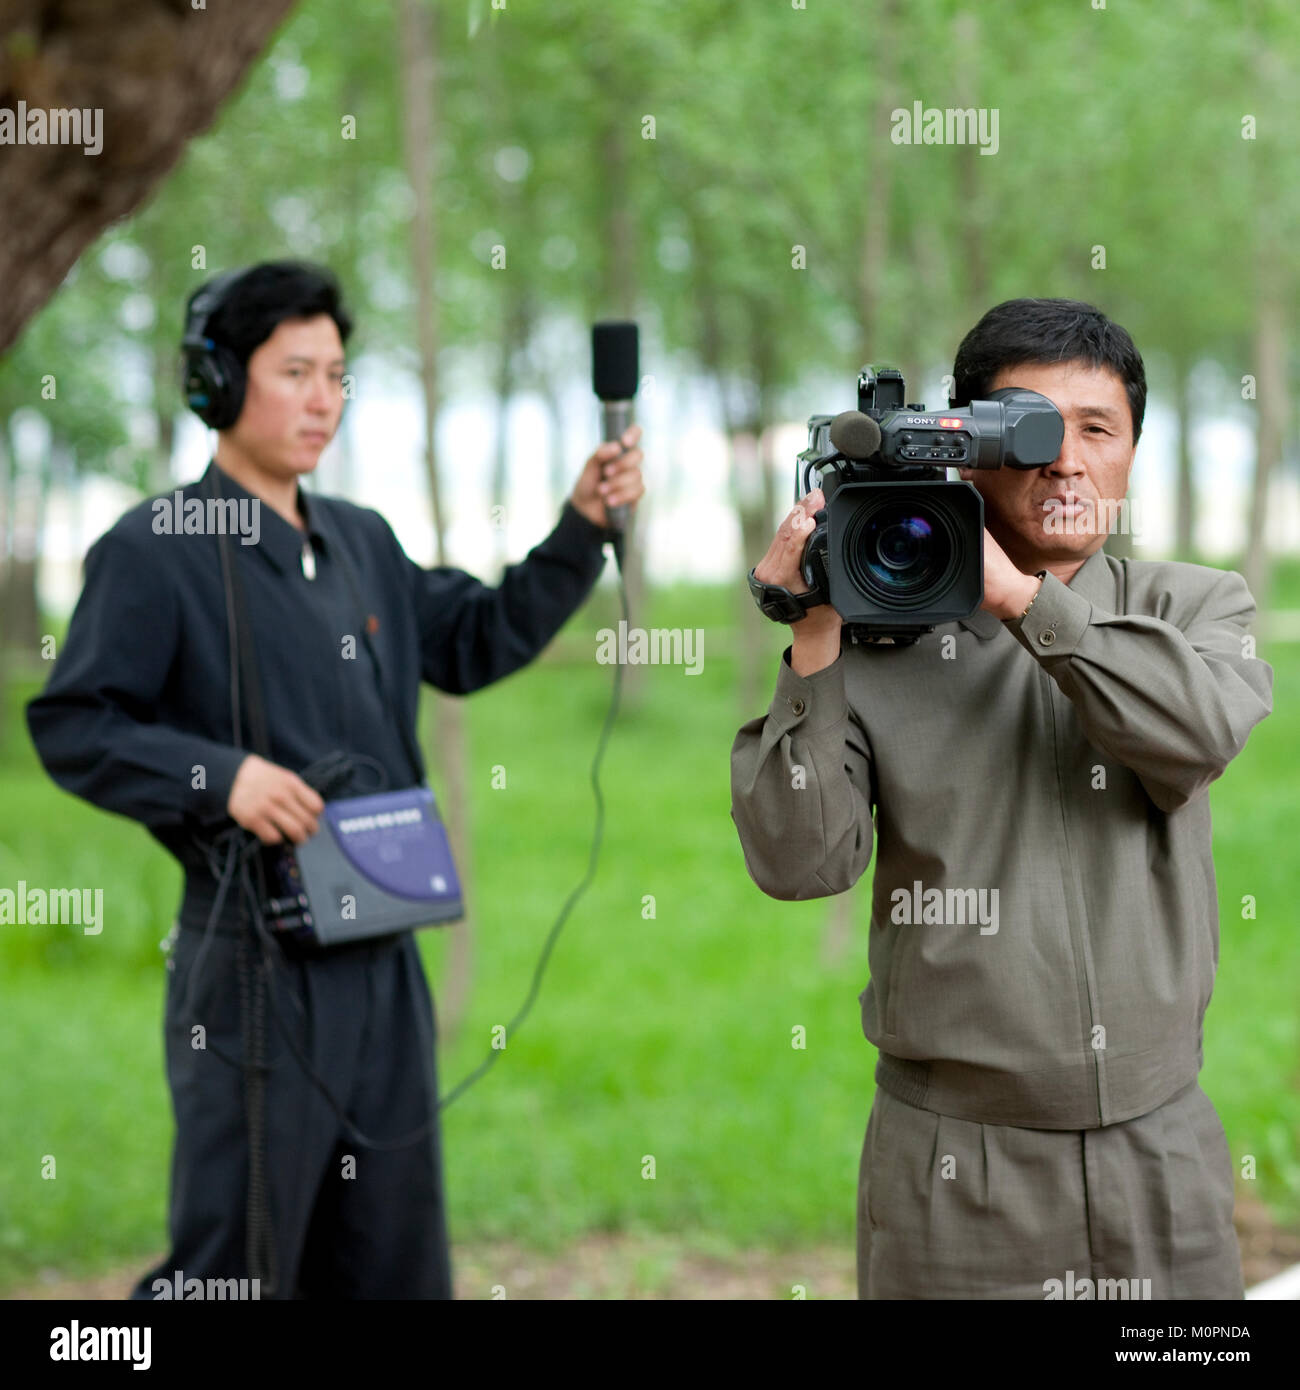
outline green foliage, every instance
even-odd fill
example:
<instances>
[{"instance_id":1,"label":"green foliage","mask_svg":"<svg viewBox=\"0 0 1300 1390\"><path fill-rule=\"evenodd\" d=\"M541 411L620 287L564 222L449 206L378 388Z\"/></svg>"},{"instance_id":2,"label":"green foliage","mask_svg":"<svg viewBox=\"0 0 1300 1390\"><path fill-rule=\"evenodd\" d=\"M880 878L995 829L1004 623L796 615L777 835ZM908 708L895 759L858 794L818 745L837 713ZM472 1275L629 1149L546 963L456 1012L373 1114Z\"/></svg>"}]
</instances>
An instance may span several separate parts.
<instances>
[{"instance_id":1,"label":"green foliage","mask_svg":"<svg viewBox=\"0 0 1300 1390\"><path fill-rule=\"evenodd\" d=\"M1300 187L1282 54L1300 39L1296 8L1271 0L1242 13L1227 0L1181 0L1176 19L1162 7L1017 4L996 16L958 0L840 5L594 6L574 0L499 10L480 3L432 6L437 19L437 119L422 153L434 166L439 332L454 388L466 389L512 325L522 387L558 369L581 374L583 362L558 360L547 324L638 311L655 347L682 368L722 372L739 402L756 386L786 392L830 371L843 380L867 353L942 373L973 317L995 300L1015 294L1080 294L1120 317L1149 356L1218 356L1234 380L1247 370L1262 243L1271 245L1283 286L1296 284ZM209 273L258 258L305 254L337 268L357 310L356 352L376 355L376 369L412 363L415 338L396 7L321 2L299 8L238 93L144 210L107 231L0 372L0 417L27 404L78 445L79 467L139 470L141 404L158 419L176 413L174 357L184 297ZM996 108L1001 122L998 154L986 158L973 146L892 144L887 109L913 103ZM868 323L864 261L871 211L881 209L885 259ZM45 370L75 383L53 408L32 394ZM506 269L491 265L492 246L505 247ZM1106 269L1093 268L1093 246L1106 247ZM806 270L791 268L794 247L805 248ZM1256 138L1242 139L1244 117L1255 118Z\"/></svg>"}]
</instances>

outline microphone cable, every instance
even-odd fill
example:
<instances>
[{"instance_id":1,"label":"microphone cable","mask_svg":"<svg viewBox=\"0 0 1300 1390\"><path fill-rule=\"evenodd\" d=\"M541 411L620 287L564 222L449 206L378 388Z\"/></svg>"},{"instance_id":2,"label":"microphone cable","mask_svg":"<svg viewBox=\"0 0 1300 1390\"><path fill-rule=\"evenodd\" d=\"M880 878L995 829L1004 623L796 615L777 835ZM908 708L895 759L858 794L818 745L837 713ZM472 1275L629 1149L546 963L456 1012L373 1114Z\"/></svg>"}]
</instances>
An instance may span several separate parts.
<instances>
[{"instance_id":1,"label":"microphone cable","mask_svg":"<svg viewBox=\"0 0 1300 1390\"><path fill-rule=\"evenodd\" d=\"M593 880L603 836L605 808L599 780L599 771L609 736L620 706L623 676L622 662L616 662L610 701L590 771L590 779L596 804L596 818L586 875L572 891L548 934L534 972L531 988L521 1008L506 1026L507 1040L526 1018L538 994L542 977L554 946L572 908ZM479 1066L458 1084L437 1106L440 1111L489 1070L502 1054L503 1049L493 1049ZM630 623L626 583L622 561L622 531L613 543L618 566L618 585L624 622Z\"/></svg>"}]
</instances>

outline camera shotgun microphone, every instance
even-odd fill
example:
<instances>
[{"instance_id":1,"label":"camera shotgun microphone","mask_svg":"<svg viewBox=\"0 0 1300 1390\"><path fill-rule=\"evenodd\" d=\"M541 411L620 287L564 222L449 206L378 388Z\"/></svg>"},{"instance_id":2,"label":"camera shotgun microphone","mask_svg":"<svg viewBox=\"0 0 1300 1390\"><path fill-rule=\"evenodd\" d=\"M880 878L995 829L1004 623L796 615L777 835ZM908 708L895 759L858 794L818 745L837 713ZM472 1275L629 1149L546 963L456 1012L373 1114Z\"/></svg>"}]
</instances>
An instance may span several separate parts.
<instances>
[{"instance_id":1,"label":"camera shotgun microphone","mask_svg":"<svg viewBox=\"0 0 1300 1390\"><path fill-rule=\"evenodd\" d=\"M804 495L809 491L811 474L814 469L837 468L842 458L855 462L865 462L876 454L882 442L882 433L877 422L863 412L849 410L829 419L827 438L832 450L820 456L800 455L805 464L802 475ZM795 502L800 502L799 475L796 471Z\"/></svg>"},{"instance_id":2,"label":"camera shotgun microphone","mask_svg":"<svg viewBox=\"0 0 1300 1390\"><path fill-rule=\"evenodd\" d=\"M633 401L639 380L638 333L636 322L607 321L593 324L592 335L593 389L602 404L602 427L604 441L618 441L633 421ZM628 524L628 509L626 503L606 507L611 529L618 533L613 542L617 561L622 568L623 543Z\"/></svg>"},{"instance_id":3,"label":"camera shotgun microphone","mask_svg":"<svg viewBox=\"0 0 1300 1390\"><path fill-rule=\"evenodd\" d=\"M858 411L845 411L835 417L830 424L829 433L830 441L840 453L853 460L862 461L869 459L879 450L882 438L880 427L870 416Z\"/></svg>"}]
</instances>

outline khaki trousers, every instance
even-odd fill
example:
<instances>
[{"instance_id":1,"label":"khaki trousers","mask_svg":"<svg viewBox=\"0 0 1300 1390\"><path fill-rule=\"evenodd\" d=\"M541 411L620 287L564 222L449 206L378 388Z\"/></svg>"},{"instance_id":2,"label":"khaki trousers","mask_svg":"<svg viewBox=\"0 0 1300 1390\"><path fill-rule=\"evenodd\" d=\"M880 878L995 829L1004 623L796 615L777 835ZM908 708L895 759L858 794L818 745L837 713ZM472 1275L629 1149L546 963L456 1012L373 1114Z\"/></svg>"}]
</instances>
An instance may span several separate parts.
<instances>
[{"instance_id":1,"label":"khaki trousers","mask_svg":"<svg viewBox=\"0 0 1300 1390\"><path fill-rule=\"evenodd\" d=\"M912 1107L877 1087L860 1161L857 1218L858 1293L860 1299L1243 1299L1244 1293L1239 1248L1233 1224L1233 1168L1224 1130L1211 1101L1195 1082L1156 1109L1130 1121L1081 1131L1041 1130L975 1123Z\"/></svg>"}]
</instances>

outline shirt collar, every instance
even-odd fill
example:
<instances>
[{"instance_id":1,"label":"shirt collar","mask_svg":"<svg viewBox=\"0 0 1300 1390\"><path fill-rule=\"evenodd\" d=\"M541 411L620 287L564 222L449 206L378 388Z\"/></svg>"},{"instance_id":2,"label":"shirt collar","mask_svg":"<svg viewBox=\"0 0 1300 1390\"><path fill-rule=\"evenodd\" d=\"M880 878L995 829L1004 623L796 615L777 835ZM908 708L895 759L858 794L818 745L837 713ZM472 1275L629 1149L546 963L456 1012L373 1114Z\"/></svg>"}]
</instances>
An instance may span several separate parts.
<instances>
[{"instance_id":1,"label":"shirt collar","mask_svg":"<svg viewBox=\"0 0 1300 1390\"><path fill-rule=\"evenodd\" d=\"M298 508L306 524L306 532L297 529L266 503L259 506L259 539L256 547L279 573L283 573L300 567L304 541L309 535L314 546L328 552L331 537L324 507L310 503L306 490L299 484L297 491ZM219 471L222 496L248 501L259 500L212 460L200 481L200 490L207 485L211 472Z\"/></svg>"},{"instance_id":2,"label":"shirt collar","mask_svg":"<svg viewBox=\"0 0 1300 1390\"><path fill-rule=\"evenodd\" d=\"M1090 602L1108 609L1113 608L1115 603L1114 579L1103 546L1089 556L1075 573L1068 586L1074 592L1079 593ZM967 618L959 620L960 625L973 631L982 639L992 638L1003 626L1003 621L984 609L980 609Z\"/></svg>"}]
</instances>

